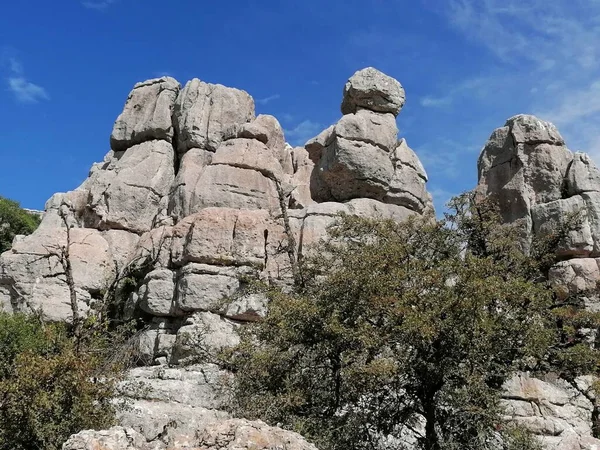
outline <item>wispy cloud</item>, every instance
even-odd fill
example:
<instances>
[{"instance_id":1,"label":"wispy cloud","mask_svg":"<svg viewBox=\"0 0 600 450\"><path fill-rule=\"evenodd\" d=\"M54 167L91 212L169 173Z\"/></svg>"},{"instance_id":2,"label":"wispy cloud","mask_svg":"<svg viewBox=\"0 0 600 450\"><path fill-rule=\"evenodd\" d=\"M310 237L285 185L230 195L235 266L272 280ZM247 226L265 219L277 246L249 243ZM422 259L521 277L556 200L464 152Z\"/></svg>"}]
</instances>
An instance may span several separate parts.
<instances>
[{"instance_id":1,"label":"wispy cloud","mask_svg":"<svg viewBox=\"0 0 600 450\"><path fill-rule=\"evenodd\" d=\"M15 57L9 57L6 64L9 74L6 78L8 88L13 94L18 102L25 103L38 103L39 101L51 99L45 88L28 80L24 74L24 69L22 63Z\"/></svg>"},{"instance_id":2,"label":"wispy cloud","mask_svg":"<svg viewBox=\"0 0 600 450\"><path fill-rule=\"evenodd\" d=\"M451 106L458 99L464 99L465 97L482 99L487 96L492 92L494 87L498 82L497 77L490 76L488 77L477 77L465 80L457 85L449 87L442 94L436 95L428 95L420 99L421 106L426 107L432 107L437 108Z\"/></svg>"},{"instance_id":3,"label":"wispy cloud","mask_svg":"<svg viewBox=\"0 0 600 450\"><path fill-rule=\"evenodd\" d=\"M274 94L267 97L261 99L257 99L256 102L257 103L261 105L265 105L275 100L281 99L279 94Z\"/></svg>"},{"instance_id":4,"label":"wispy cloud","mask_svg":"<svg viewBox=\"0 0 600 450\"><path fill-rule=\"evenodd\" d=\"M310 139L315 136L325 128L321 124L314 122L310 120L304 120L294 127L295 128L285 130L285 134L286 138L291 145L295 146L299 145L303 145Z\"/></svg>"},{"instance_id":5,"label":"wispy cloud","mask_svg":"<svg viewBox=\"0 0 600 450\"><path fill-rule=\"evenodd\" d=\"M103 11L107 9L108 7L117 2L117 0L86 0L88 1L83 1L81 2L82 6L86 7L86 8L95 10L99 11Z\"/></svg>"},{"instance_id":6,"label":"wispy cloud","mask_svg":"<svg viewBox=\"0 0 600 450\"><path fill-rule=\"evenodd\" d=\"M451 0L444 4L443 11L451 26L476 45L480 45L497 58L504 85L497 87L494 92L498 98L512 96L518 104L545 119L555 123L565 137L569 146L591 153L595 157L600 158L600 81L600 48L597 44L600 39L600 2L588 0L532 0L525 2L518 0ZM421 99L429 106L443 106L443 97L437 98Z\"/></svg>"},{"instance_id":7,"label":"wispy cloud","mask_svg":"<svg viewBox=\"0 0 600 450\"><path fill-rule=\"evenodd\" d=\"M36 103L42 100L49 100L50 97L44 88L28 81L22 77L9 77L8 80L9 88L13 93L18 101L25 103Z\"/></svg>"}]
</instances>

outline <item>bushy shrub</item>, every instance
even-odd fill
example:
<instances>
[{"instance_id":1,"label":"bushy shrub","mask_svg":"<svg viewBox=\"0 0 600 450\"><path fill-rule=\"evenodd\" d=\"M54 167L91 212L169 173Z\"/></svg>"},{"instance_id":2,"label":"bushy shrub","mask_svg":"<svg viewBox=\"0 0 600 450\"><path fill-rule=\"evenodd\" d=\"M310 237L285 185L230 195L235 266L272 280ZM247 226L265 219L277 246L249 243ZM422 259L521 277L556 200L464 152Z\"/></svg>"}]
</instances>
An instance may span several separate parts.
<instances>
[{"instance_id":1,"label":"bushy shrub","mask_svg":"<svg viewBox=\"0 0 600 450\"><path fill-rule=\"evenodd\" d=\"M76 345L66 326L62 324L43 324L34 316L0 314L0 450L50 450L59 449L69 436L84 429L101 429L113 426L115 419L114 387L118 377L118 371L106 366L104 358L109 353L102 339L91 338L82 344Z\"/></svg>"},{"instance_id":2,"label":"bushy shrub","mask_svg":"<svg viewBox=\"0 0 600 450\"><path fill-rule=\"evenodd\" d=\"M17 202L1 197L0 198L0 254L10 248L15 235L26 235L30 234L36 229L40 222L40 217L23 210Z\"/></svg>"}]
</instances>

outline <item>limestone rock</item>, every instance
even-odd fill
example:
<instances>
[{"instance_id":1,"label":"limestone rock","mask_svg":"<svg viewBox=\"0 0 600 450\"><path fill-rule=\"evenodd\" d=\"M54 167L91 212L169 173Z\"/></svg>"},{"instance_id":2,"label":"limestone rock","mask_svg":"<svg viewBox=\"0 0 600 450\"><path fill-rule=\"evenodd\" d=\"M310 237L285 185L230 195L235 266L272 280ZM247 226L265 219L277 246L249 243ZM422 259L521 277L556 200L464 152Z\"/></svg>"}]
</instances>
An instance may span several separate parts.
<instances>
[{"instance_id":1,"label":"limestone rock","mask_svg":"<svg viewBox=\"0 0 600 450\"><path fill-rule=\"evenodd\" d=\"M537 235L542 236L554 230L558 229L565 219L571 215L580 214L585 212L585 202L581 196L576 196L566 199L557 200L534 206L531 211L533 224L533 233ZM589 222L585 216L577 228L569 232L567 237L559 244L558 255L565 256L587 257L592 253L594 246L594 242L592 237Z\"/></svg>"},{"instance_id":2,"label":"limestone rock","mask_svg":"<svg viewBox=\"0 0 600 450\"><path fill-rule=\"evenodd\" d=\"M238 138L255 139L265 144L271 149L275 151L279 151L285 147L285 140L283 130L278 120L274 117L270 115L266 115L260 114L252 122L244 123L237 123L232 125L224 131L223 140L233 139Z\"/></svg>"},{"instance_id":3,"label":"limestone rock","mask_svg":"<svg viewBox=\"0 0 600 450\"><path fill-rule=\"evenodd\" d=\"M516 375L505 383L504 387L503 402L507 418L531 431L538 438L545 448L552 449L590 449L600 445L600 441L592 437L591 420L593 405L591 401L577 386L585 380L578 380L575 386L561 379L547 381L531 377L522 373Z\"/></svg>"},{"instance_id":4,"label":"limestone rock","mask_svg":"<svg viewBox=\"0 0 600 450\"><path fill-rule=\"evenodd\" d=\"M196 194L202 191L201 186L198 185L201 175L204 170L211 162L214 153L207 150L192 148L181 157L179 168L171 192L169 200L169 214L175 217L179 220L199 210L200 203Z\"/></svg>"},{"instance_id":5,"label":"limestone rock","mask_svg":"<svg viewBox=\"0 0 600 450\"><path fill-rule=\"evenodd\" d=\"M182 268L179 273L177 285L177 306L184 311L210 311L217 312L225 308L225 301L231 297L240 287L237 271L231 268L191 263Z\"/></svg>"},{"instance_id":6,"label":"limestone rock","mask_svg":"<svg viewBox=\"0 0 600 450\"><path fill-rule=\"evenodd\" d=\"M150 140L159 139L172 142L174 130L171 117L180 86L176 80L170 77L161 77L163 78L149 80L135 85L126 102L124 109L115 122L111 137L111 148L116 151L122 151L132 146Z\"/></svg>"},{"instance_id":7,"label":"limestone rock","mask_svg":"<svg viewBox=\"0 0 600 450\"><path fill-rule=\"evenodd\" d=\"M570 295L585 294L593 294L599 288L600 277L599 260L592 258L575 258L568 260L559 262L550 269L548 277L550 282L555 288L560 298L565 298Z\"/></svg>"},{"instance_id":8,"label":"limestone rock","mask_svg":"<svg viewBox=\"0 0 600 450\"><path fill-rule=\"evenodd\" d=\"M62 250L67 244L66 228L39 228L33 234L16 241L11 250L3 254L0 269L0 285L4 285L10 294L8 301L18 311L29 312L28 307L41 308L49 320L70 320L71 310L68 287L64 274ZM78 293L79 307L82 312L87 311L91 298L91 294L97 294L105 288L115 274L109 245L98 230L74 228L70 230L70 257L76 289Z\"/></svg>"},{"instance_id":9,"label":"limestone rock","mask_svg":"<svg viewBox=\"0 0 600 450\"><path fill-rule=\"evenodd\" d=\"M405 103L405 93L401 84L393 78L386 75L372 67L369 67L358 71L349 79L344 88L344 95L341 109L343 114L348 114L356 112L358 108L362 108L378 112L391 113L396 117Z\"/></svg>"},{"instance_id":10,"label":"limestone rock","mask_svg":"<svg viewBox=\"0 0 600 450\"><path fill-rule=\"evenodd\" d=\"M533 116L519 115L509 119L504 126L494 131L483 148L478 161L478 172L479 180L477 189L478 195L491 197L497 202L504 222L513 224L520 228L524 247L528 247L533 226L532 211L533 206L563 199L564 186L563 182L573 155L566 147L562 138L554 126Z\"/></svg>"},{"instance_id":11,"label":"limestone rock","mask_svg":"<svg viewBox=\"0 0 600 450\"><path fill-rule=\"evenodd\" d=\"M244 91L219 85L206 83L194 78L186 84L176 101L174 112L175 124L178 137L178 146L177 151L182 154L194 147L212 151L215 151L223 139L226 130L231 126L248 122L254 119L254 102L251 96Z\"/></svg>"},{"instance_id":12,"label":"limestone rock","mask_svg":"<svg viewBox=\"0 0 600 450\"><path fill-rule=\"evenodd\" d=\"M512 117L507 120L506 125L511 129L511 133L515 144L539 144L544 143L562 146L566 143L556 128L552 123L538 119L536 116L521 114Z\"/></svg>"},{"instance_id":13,"label":"limestone rock","mask_svg":"<svg viewBox=\"0 0 600 450\"><path fill-rule=\"evenodd\" d=\"M218 315L208 312L199 312L190 317L185 325L180 328L177 333L177 337L173 348L172 363L178 364L201 361L216 357L218 352L223 349L229 347L233 347L239 343L240 339L237 330L238 325L233 322Z\"/></svg>"},{"instance_id":14,"label":"limestone rock","mask_svg":"<svg viewBox=\"0 0 600 450\"><path fill-rule=\"evenodd\" d=\"M195 188L189 195L190 199L190 212L195 212L210 207L224 207L240 209L276 211L280 208L275 183L259 171L222 164L211 164L202 170Z\"/></svg>"},{"instance_id":15,"label":"limestone rock","mask_svg":"<svg viewBox=\"0 0 600 450\"><path fill-rule=\"evenodd\" d=\"M311 160L316 163L321 159L322 155L323 149L330 145L333 141L335 137L334 130L336 125L331 125L331 126L322 131L319 135L309 140L305 145L306 150L309 155Z\"/></svg>"},{"instance_id":16,"label":"limestone rock","mask_svg":"<svg viewBox=\"0 0 600 450\"><path fill-rule=\"evenodd\" d=\"M336 136L349 140L365 142L372 145L377 146L388 152L393 151L397 144L397 138L398 130L394 115L389 113L385 114L375 113L368 110L360 110L353 114L346 114L339 120L335 126L335 132Z\"/></svg>"},{"instance_id":17,"label":"limestone rock","mask_svg":"<svg viewBox=\"0 0 600 450\"><path fill-rule=\"evenodd\" d=\"M198 430L197 441L200 448L228 450L271 450L277 448L284 448L290 450L317 450L315 446L307 442L298 434L275 427L271 427L260 421L251 422L244 419L230 419L230 420L208 424L202 430Z\"/></svg>"},{"instance_id":18,"label":"limestone rock","mask_svg":"<svg viewBox=\"0 0 600 450\"><path fill-rule=\"evenodd\" d=\"M573 160L569 168L566 179L567 185L567 195L577 195L586 192L596 192L600 191L600 171L590 157L590 156L584 153L578 152L574 154Z\"/></svg>"},{"instance_id":19,"label":"limestone rock","mask_svg":"<svg viewBox=\"0 0 600 450\"><path fill-rule=\"evenodd\" d=\"M175 294L175 284L173 278L173 271L166 269L156 269L149 273L145 278L139 292L140 306L142 310L154 316L174 316L181 315L181 311L177 310L174 300Z\"/></svg>"},{"instance_id":20,"label":"limestone rock","mask_svg":"<svg viewBox=\"0 0 600 450\"><path fill-rule=\"evenodd\" d=\"M267 177L277 179L282 179L283 170L277 154L265 144L257 140L242 138L237 138L222 143L216 151L212 159L212 165L228 165L232 167L255 170Z\"/></svg>"},{"instance_id":21,"label":"limestone rock","mask_svg":"<svg viewBox=\"0 0 600 450\"><path fill-rule=\"evenodd\" d=\"M100 449L105 450L150 450L156 447L150 445L142 435L130 428L125 428L120 426L101 431L89 430L82 431L70 437L62 446L62 450L96 450Z\"/></svg>"},{"instance_id":22,"label":"limestone rock","mask_svg":"<svg viewBox=\"0 0 600 450\"><path fill-rule=\"evenodd\" d=\"M198 213L188 216L173 228L174 242L172 250L173 264L182 265L192 262L215 265L230 265L263 267L265 260L265 242L268 238L269 230L276 225L270 219L268 211L262 210L245 211L228 208L206 208Z\"/></svg>"},{"instance_id":23,"label":"limestone rock","mask_svg":"<svg viewBox=\"0 0 600 450\"><path fill-rule=\"evenodd\" d=\"M315 446L309 443L298 434L275 427L271 427L260 421L250 421L243 419L211 419L193 421L193 427L185 423L183 429L176 426L179 421L175 420L166 423L163 430L152 439L148 439L132 428L114 427L108 430L99 431L87 430L71 436L63 446L62 450L168 450L190 449L215 450L271 450L276 449L299 450L317 450Z\"/></svg>"},{"instance_id":24,"label":"limestone rock","mask_svg":"<svg viewBox=\"0 0 600 450\"><path fill-rule=\"evenodd\" d=\"M360 141L353 141L338 137L324 152L317 169L327 185L334 200L339 201L349 200L353 198L366 197L381 200L385 197L394 173L394 168L388 153L376 146Z\"/></svg>"},{"instance_id":25,"label":"limestone rock","mask_svg":"<svg viewBox=\"0 0 600 450\"><path fill-rule=\"evenodd\" d=\"M167 195L174 180L174 152L172 146L168 142L155 140L136 145L128 149L116 163L113 170L106 173L105 183L100 183L91 188L89 205L98 217L100 228L112 228L129 230L138 233L147 231L151 229L160 210L161 200Z\"/></svg>"}]
</instances>

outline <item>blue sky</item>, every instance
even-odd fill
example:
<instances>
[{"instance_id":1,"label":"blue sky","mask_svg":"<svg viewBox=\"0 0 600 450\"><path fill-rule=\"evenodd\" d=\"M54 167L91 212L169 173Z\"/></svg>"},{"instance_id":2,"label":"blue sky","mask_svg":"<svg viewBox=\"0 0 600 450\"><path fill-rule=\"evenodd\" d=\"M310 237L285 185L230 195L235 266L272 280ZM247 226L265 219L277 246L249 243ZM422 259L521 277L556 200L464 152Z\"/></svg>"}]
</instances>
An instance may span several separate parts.
<instances>
[{"instance_id":1,"label":"blue sky","mask_svg":"<svg viewBox=\"0 0 600 450\"><path fill-rule=\"evenodd\" d=\"M438 208L452 195L471 188L476 184L476 162L479 151L492 130L516 113L532 113L557 124L571 149L586 151L600 159L600 0L276 0L218 1L176 0L169 2L150 0L23 0L3 3L0 16L0 195L18 200L25 207L41 209L52 193L74 189L87 175L89 167L109 150L109 134L134 82L167 74L183 83L194 77L247 90L256 100L257 112L273 114L280 120L292 145L300 144L340 118L341 89L349 76L362 67L373 66L400 80L407 92L407 103L398 118L400 133L420 156L430 177L429 187Z\"/></svg>"}]
</instances>

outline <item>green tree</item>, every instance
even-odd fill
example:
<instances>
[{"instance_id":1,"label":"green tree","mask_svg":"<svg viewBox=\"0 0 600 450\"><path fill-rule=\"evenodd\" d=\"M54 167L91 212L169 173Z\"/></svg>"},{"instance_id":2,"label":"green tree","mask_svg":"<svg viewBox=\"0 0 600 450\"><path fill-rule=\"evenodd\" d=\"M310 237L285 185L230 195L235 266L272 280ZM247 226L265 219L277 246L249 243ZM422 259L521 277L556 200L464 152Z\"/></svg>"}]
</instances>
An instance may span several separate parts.
<instances>
[{"instance_id":1,"label":"green tree","mask_svg":"<svg viewBox=\"0 0 600 450\"><path fill-rule=\"evenodd\" d=\"M10 248L13 240L16 235L26 235L30 234L36 229L40 222L40 217L29 213L21 208L19 204L15 201L0 197L0 254Z\"/></svg>"},{"instance_id":2,"label":"green tree","mask_svg":"<svg viewBox=\"0 0 600 450\"><path fill-rule=\"evenodd\" d=\"M119 348L118 333L101 326L93 320L87 320L82 327L82 339L75 343L70 329L63 324L50 324L41 325L38 317L0 313L0 450L58 450L69 436L84 429L105 429L115 424L115 415L118 405L115 401L115 386L120 378L121 368L109 361Z\"/></svg>"},{"instance_id":3,"label":"green tree","mask_svg":"<svg viewBox=\"0 0 600 450\"><path fill-rule=\"evenodd\" d=\"M497 448L503 442L504 448L535 449L535 442L503 422L500 395L503 382L520 368L534 369L559 362L575 371L598 364L597 352L588 346L580 366L563 357L575 348L577 357L583 347L575 343L570 347L560 345L561 335L554 311L555 296L543 277L554 258L552 248L556 235L534 245L529 255L522 252L514 228L502 226L492 204L473 204L469 195L454 200L453 211L444 220L414 219L401 223L344 217L330 230L330 240L320 244L318 257L305 260L301 266L303 285L288 293L269 289L269 312L263 321L248 329L239 347L231 353L230 365L237 374L235 412L291 427L316 442L320 449L378 449L386 438L385 448L403 448L408 436L415 436L417 447L428 450Z\"/></svg>"}]
</instances>

